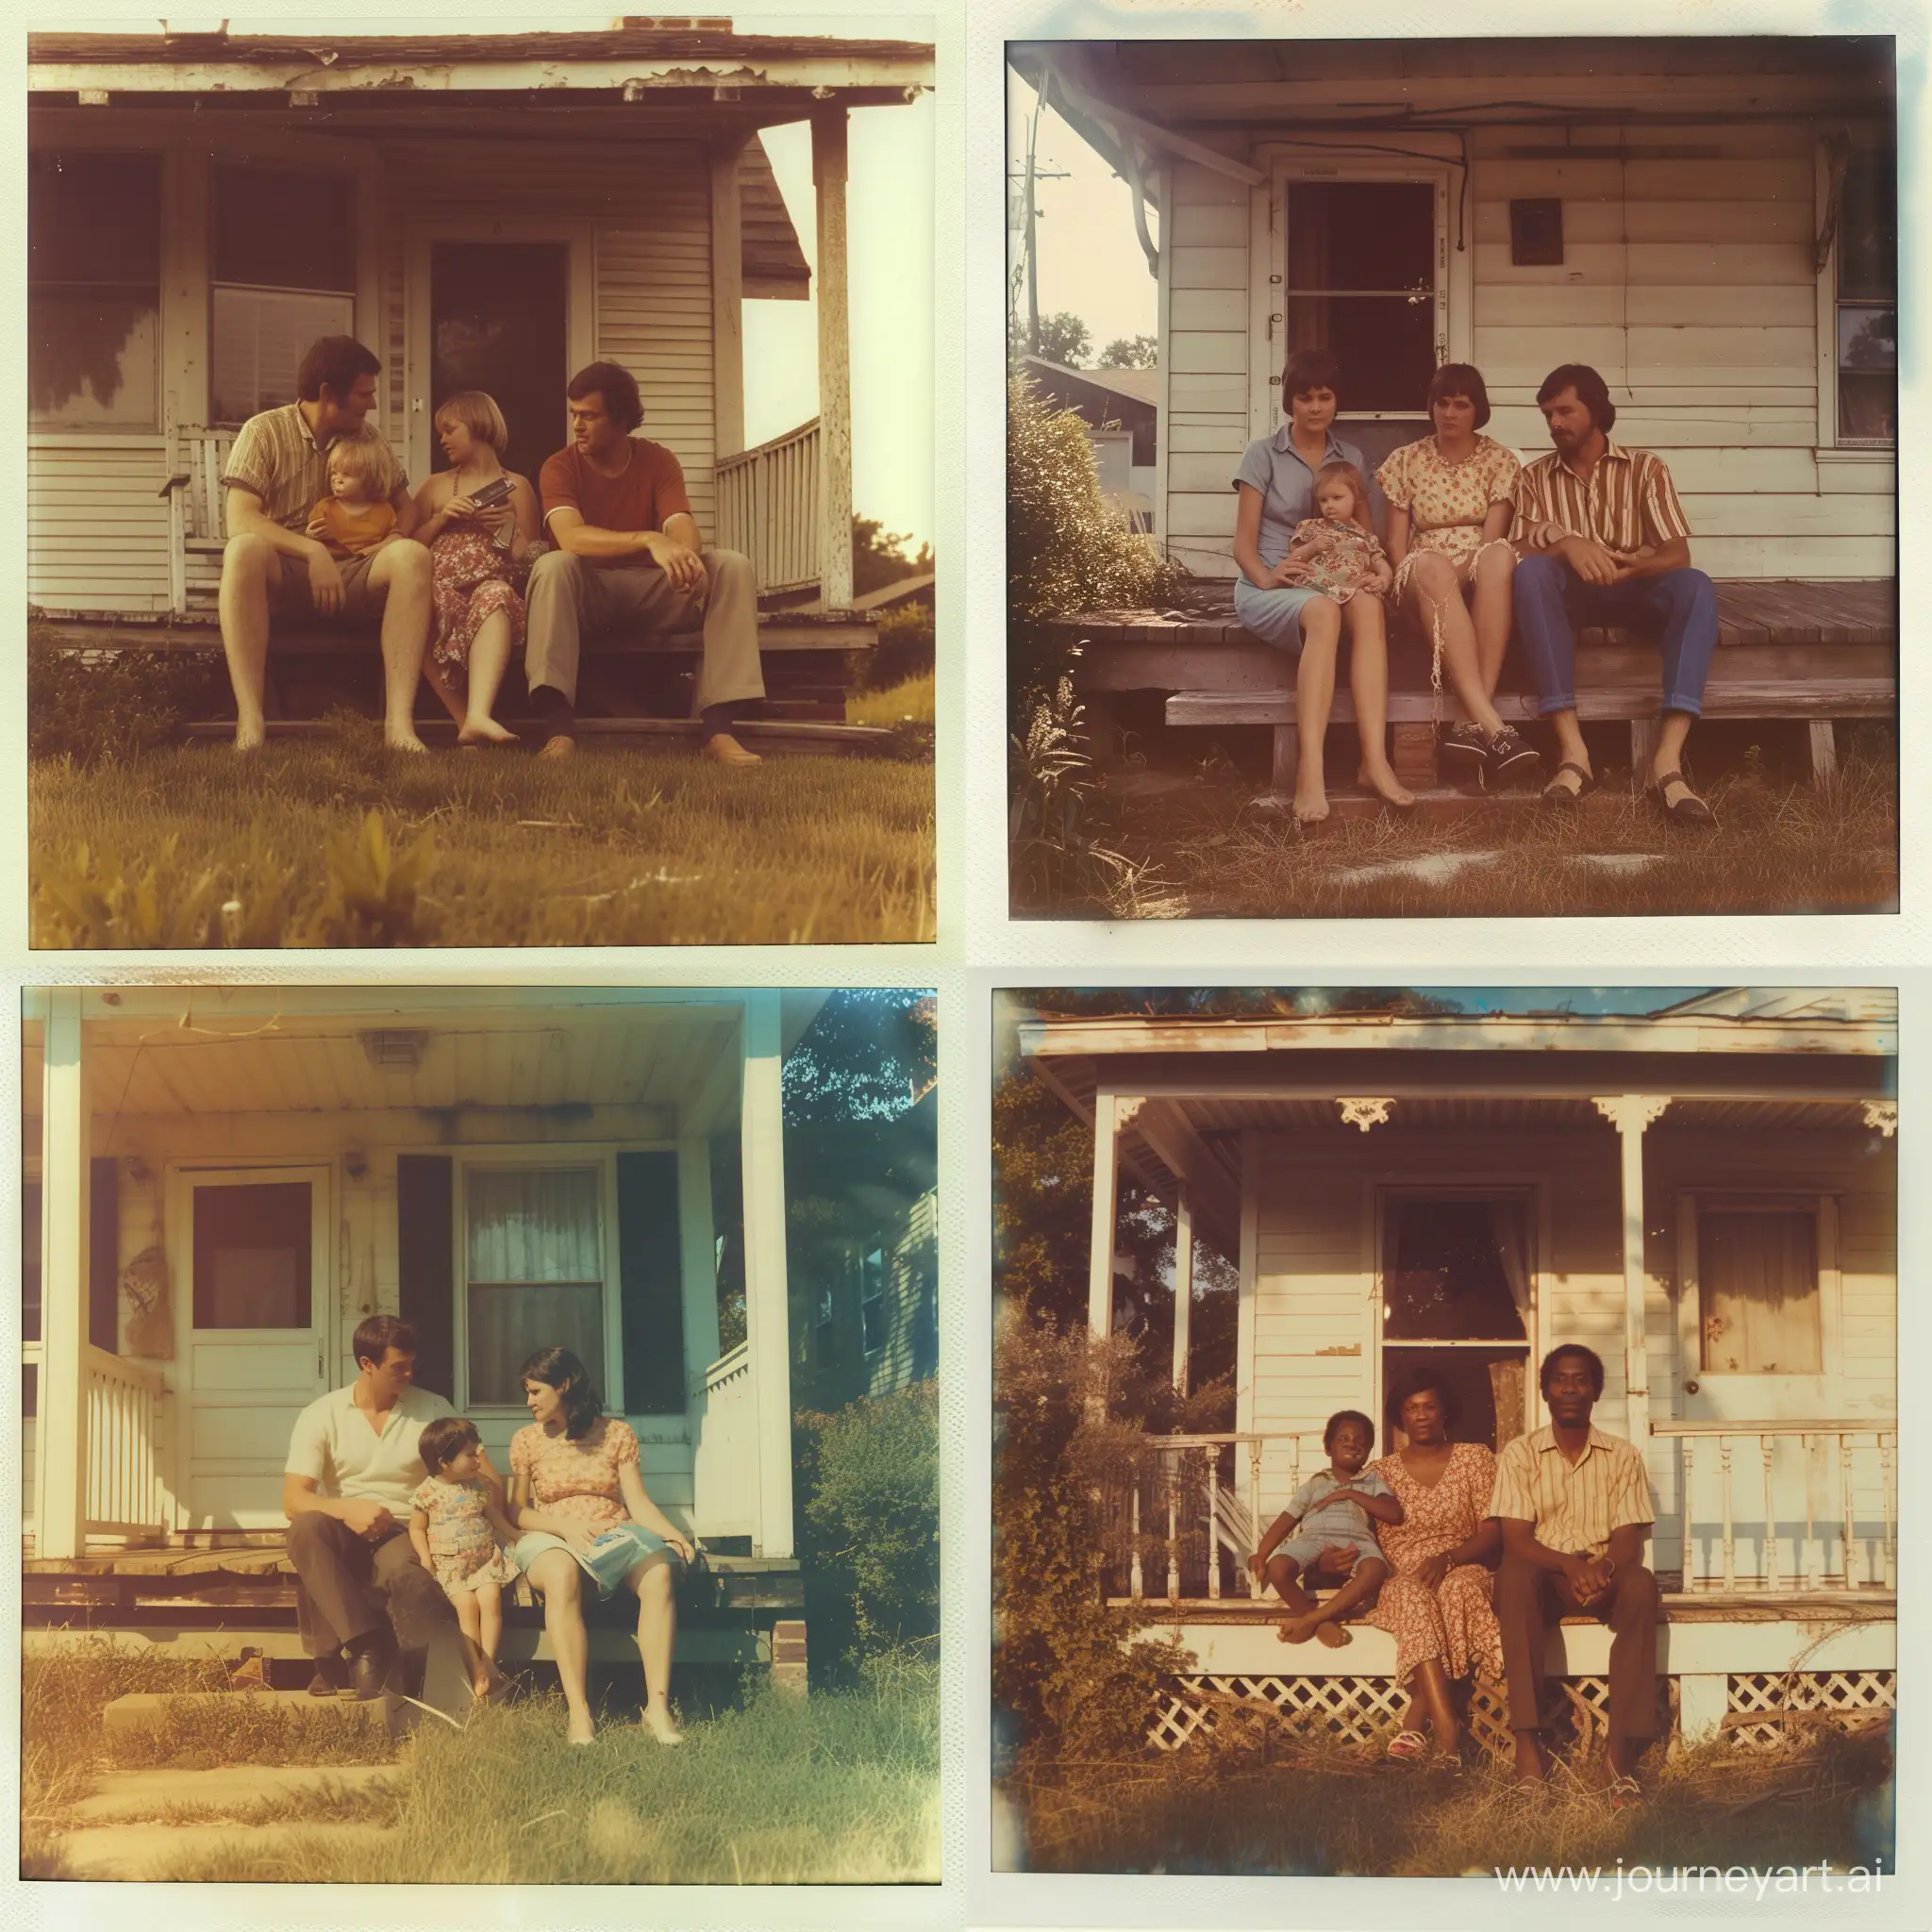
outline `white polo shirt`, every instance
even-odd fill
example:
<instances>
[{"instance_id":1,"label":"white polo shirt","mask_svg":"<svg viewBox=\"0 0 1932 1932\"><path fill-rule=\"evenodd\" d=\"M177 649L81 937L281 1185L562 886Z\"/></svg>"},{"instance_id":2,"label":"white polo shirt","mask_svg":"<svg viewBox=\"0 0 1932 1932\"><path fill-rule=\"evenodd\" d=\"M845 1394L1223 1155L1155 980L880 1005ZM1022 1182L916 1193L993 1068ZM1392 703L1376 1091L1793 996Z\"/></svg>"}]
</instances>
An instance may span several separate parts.
<instances>
[{"instance_id":1,"label":"white polo shirt","mask_svg":"<svg viewBox=\"0 0 1932 1932\"><path fill-rule=\"evenodd\" d=\"M441 1395L411 1386L389 1412L379 1437L354 1400L354 1384L322 1395L304 1409L293 1427L285 1473L316 1480L320 1494L348 1499L370 1498L384 1504L400 1521L408 1517L411 1496L427 1474L418 1448L422 1429L431 1421L456 1413L450 1402Z\"/></svg>"}]
</instances>

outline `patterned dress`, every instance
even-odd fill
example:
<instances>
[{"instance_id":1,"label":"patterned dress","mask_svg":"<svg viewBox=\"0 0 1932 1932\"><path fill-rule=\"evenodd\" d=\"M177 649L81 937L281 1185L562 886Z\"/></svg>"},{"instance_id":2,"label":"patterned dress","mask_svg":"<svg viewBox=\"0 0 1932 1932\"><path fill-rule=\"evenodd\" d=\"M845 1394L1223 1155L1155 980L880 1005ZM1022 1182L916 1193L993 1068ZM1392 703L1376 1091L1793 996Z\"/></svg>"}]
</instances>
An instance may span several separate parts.
<instances>
[{"instance_id":1,"label":"patterned dress","mask_svg":"<svg viewBox=\"0 0 1932 1932\"><path fill-rule=\"evenodd\" d=\"M432 544L432 595L435 624L430 654L455 688L466 682L468 658L477 631L489 618L502 611L509 616L512 653L523 645L525 628L525 605L518 586L527 581L528 563L536 553L534 546L521 563L512 563L508 553L495 548L487 525L466 521L447 527Z\"/></svg>"},{"instance_id":2,"label":"patterned dress","mask_svg":"<svg viewBox=\"0 0 1932 1932\"><path fill-rule=\"evenodd\" d=\"M1374 593L1381 589L1374 567L1385 558L1382 547L1374 536L1351 520L1312 516L1295 526L1291 541L1293 547L1320 539L1322 546L1299 560L1290 557L1287 573L1294 584L1311 588L1342 604L1357 591Z\"/></svg>"},{"instance_id":3,"label":"patterned dress","mask_svg":"<svg viewBox=\"0 0 1932 1932\"><path fill-rule=\"evenodd\" d=\"M1448 556L1462 582L1473 581L1474 560L1485 545L1481 528L1490 510L1497 503L1514 503L1522 466L1514 453L1479 432L1472 455L1455 465L1443 461L1434 434L1397 448L1383 462L1376 478L1390 505L1409 511L1410 528L1407 552L1397 573L1395 591L1398 597L1406 587L1412 558L1427 550Z\"/></svg>"},{"instance_id":4,"label":"patterned dress","mask_svg":"<svg viewBox=\"0 0 1932 1932\"><path fill-rule=\"evenodd\" d=\"M630 1522L629 1511L622 1498L619 1472L623 1464L638 1465L640 1449L634 1432L622 1418L603 1417L593 1424L584 1436L574 1441L560 1432L553 1435L534 1422L518 1432L511 1441L509 1454L511 1475L530 1478L529 1505L543 1513L615 1526Z\"/></svg>"},{"instance_id":5,"label":"patterned dress","mask_svg":"<svg viewBox=\"0 0 1932 1932\"><path fill-rule=\"evenodd\" d=\"M411 1498L411 1509L421 1509L427 1518L427 1536L436 1579L447 1594L491 1583L513 1582L519 1571L498 1541L485 1509L489 1491L480 1476L457 1481L431 1474L419 1487Z\"/></svg>"},{"instance_id":6,"label":"patterned dress","mask_svg":"<svg viewBox=\"0 0 1932 1932\"><path fill-rule=\"evenodd\" d=\"M1404 1506L1405 1521L1380 1526L1381 1545L1392 1570L1366 1621L1396 1638L1398 1679L1406 1683L1418 1665L1436 1657L1452 1679L1463 1678L1474 1669L1486 1676L1501 1676L1501 1635L1491 1605L1491 1572L1477 1563L1452 1567L1435 1591L1410 1574L1425 1557L1453 1550L1474 1532L1489 1511L1496 1467L1494 1454L1479 1443L1457 1443L1437 1484L1424 1488L1408 1474L1399 1455L1390 1455L1373 1465Z\"/></svg>"}]
</instances>

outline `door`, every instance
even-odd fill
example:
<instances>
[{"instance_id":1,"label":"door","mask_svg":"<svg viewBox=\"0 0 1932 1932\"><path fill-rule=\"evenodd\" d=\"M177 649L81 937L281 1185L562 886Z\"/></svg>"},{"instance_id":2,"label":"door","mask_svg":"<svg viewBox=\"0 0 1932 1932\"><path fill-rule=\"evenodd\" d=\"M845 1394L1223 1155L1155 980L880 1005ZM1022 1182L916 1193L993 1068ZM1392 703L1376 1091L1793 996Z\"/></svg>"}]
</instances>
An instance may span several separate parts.
<instances>
[{"instance_id":1,"label":"door","mask_svg":"<svg viewBox=\"0 0 1932 1932\"><path fill-rule=\"evenodd\" d=\"M564 242L438 241L430 247L431 413L453 392L478 389L494 397L509 427L509 447L503 455L506 467L536 482L543 461L568 441L565 389L571 375L567 317L571 247ZM432 434L429 458L434 470L448 467Z\"/></svg>"},{"instance_id":2,"label":"door","mask_svg":"<svg viewBox=\"0 0 1932 1932\"><path fill-rule=\"evenodd\" d=\"M1774 1565L1787 1583L1795 1575L1844 1575L1842 1475L1836 1435L1805 1440L1802 1424L1839 1417L1837 1215L1835 1199L1816 1194L1700 1191L1678 1195L1678 1349L1681 1418L1711 1432L1684 1438L1678 1451L1690 1507L1692 1581L1723 1584L1728 1516L1731 1579L1744 1585L1766 1580ZM1745 1433L1724 1436L1718 1424L1738 1424Z\"/></svg>"},{"instance_id":3,"label":"door","mask_svg":"<svg viewBox=\"0 0 1932 1932\"><path fill-rule=\"evenodd\" d=\"M1326 348L1341 364L1338 433L1361 448L1372 472L1395 446L1427 432L1426 387L1437 366L1449 358L1443 238L1445 185L1441 178L1295 178L1280 179L1283 353L1272 358L1275 382L1287 355L1303 348ZM1276 388L1277 408L1287 408Z\"/></svg>"},{"instance_id":4,"label":"door","mask_svg":"<svg viewBox=\"0 0 1932 1932\"><path fill-rule=\"evenodd\" d=\"M1424 1364L1443 1374L1455 1397L1455 1439L1485 1443L1494 1450L1526 1431L1534 1416L1530 1384L1530 1339L1534 1332L1535 1262L1531 1234L1533 1198L1528 1191L1390 1191L1382 1197L1380 1241L1381 1441L1391 1450L1402 1444L1395 1406L1407 1378Z\"/></svg>"},{"instance_id":5,"label":"door","mask_svg":"<svg viewBox=\"0 0 1932 1932\"><path fill-rule=\"evenodd\" d=\"M234 1530L281 1529L281 1479L292 1425L301 1409L329 1386L332 1214L328 1168L178 1170L171 1175L169 1208L180 1367L176 1486L185 1529Z\"/></svg>"}]
</instances>

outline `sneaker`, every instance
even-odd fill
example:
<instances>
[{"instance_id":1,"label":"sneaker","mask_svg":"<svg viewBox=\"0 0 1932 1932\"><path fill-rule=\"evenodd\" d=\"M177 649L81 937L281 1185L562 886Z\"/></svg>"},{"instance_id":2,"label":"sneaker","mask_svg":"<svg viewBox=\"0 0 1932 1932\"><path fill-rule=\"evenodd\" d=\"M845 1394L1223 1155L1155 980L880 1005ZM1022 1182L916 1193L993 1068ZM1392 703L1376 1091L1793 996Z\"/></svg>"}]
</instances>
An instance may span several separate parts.
<instances>
[{"instance_id":1,"label":"sneaker","mask_svg":"<svg viewBox=\"0 0 1932 1932\"><path fill-rule=\"evenodd\" d=\"M1444 734L1439 744L1439 762L1444 775L1450 782L1465 786L1476 786L1482 782L1489 764L1488 741L1476 724L1465 723L1455 725Z\"/></svg>"},{"instance_id":2,"label":"sneaker","mask_svg":"<svg viewBox=\"0 0 1932 1932\"><path fill-rule=\"evenodd\" d=\"M1541 757L1513 727L1505 724L1487 742L1487 769L1489 781L1492 788L1499 788L1515 780L1541 774Z\"/></svg>"}]
</instances>

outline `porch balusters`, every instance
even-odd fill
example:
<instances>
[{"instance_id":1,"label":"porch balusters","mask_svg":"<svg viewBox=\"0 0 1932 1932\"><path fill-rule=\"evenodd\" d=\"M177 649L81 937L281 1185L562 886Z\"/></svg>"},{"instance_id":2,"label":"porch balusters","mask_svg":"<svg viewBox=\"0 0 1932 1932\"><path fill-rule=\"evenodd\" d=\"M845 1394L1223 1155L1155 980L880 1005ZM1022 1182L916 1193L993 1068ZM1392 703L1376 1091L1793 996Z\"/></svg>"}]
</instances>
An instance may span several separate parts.
<instances>
[{"instance_id":1,"label":"porch balusters","mask_svg":"<svg viewBox=\"0 0 1932 1932\"><path fill-rule=\"evenodd\" d=\"M1773 1465L1776 1438L1766 1433L1759 1438L1764 1482L1765 1516L1764 1562L1766 1588L1774 1592L1779 1590L1781 1583Z\"/></svg>"},{"instance_id":2,"label":"porch balusters","mask_svg":"<svg viewBox=\"0 0 1932 1932\"><path fill-rule=\"evenodd\" d=\"M1140 1478L1137 1473L1130 1498L1130 1596L1136 1601L1141 1600L1143 1593L1142 1558L1141 1545L1141 1494Z\"/></svg>"},{"instance_id":3,"label":"porch balusters","mask_svg":"<svg viewBox=\"0 0 1932 1932\"><path fill-rule=\"evenodd\" d=\"M1177 1483L1170 1476L1165 1484L1167 1494L1167 1540L1168 1566L1167 1570L1168 1598L1171 1603L1178 1603L1180 1595L1179 1546L1177 1529Z\"/></svg>"},{"instance_id":4,"label":"porch balusters","mask_svg":"<svg viewBox=\"0 0 1932 1932\"><path fill-rule=\"evenodd\" d=\"M1807 1589L1815 1590L1823 1586L1824 1554L1822 1541L1817 1538L1814 1503L1813 1470L1817 1439L1808 1431L1802 1436L1806 1512L1806 1538L1801 1565Z\"/></svg>"},{"instance_id":5,"label":"porch balusters","mask_svg":"<svg viewBox=\"0 0 1932 1932\"><path fill-rule=\"evenodd\" d=\"M1209 1598L1218 1600L1221 1594L1219 1567L1217 1494L1218 1487L1217 1452L1211 1445L1203 1449L1207 1511L1207 1588Z\"/></svg>"},{"instance_id":6,"label":"porch balusters","mask_svg":"<svg viewBox=\"0 0 1932 1932\"><path fill-rule=\"evenodd\" d=\"M1688 1593L1698 1587L1695 1566L1695 1546L1692 1502L1695 1474L1695 1437L1686 1435L1680 1440L1681 1589Z\"/></svg>"},{"instance_id":7,"label":"porch balusters","mask_svg":"<svg viewBox=\"0 0 1932 1932\"><path fill-rule=\"evenodd\" d=\"M1260 1477L1262 1455L1262 1442L1257 1436L1249 1441L1248 1467L1249 1471L1248 1492L1249 1516L1257 1544L1264 1530L1260 1511ZM1251 1599L1258 1599L1262 1593L1262 1582L1248 1569L1248 1589Z\"/></svg>"},{"instance_id":8,"label":"porch balusters","mask_svg":"<svg viewBox=\"0 0 1932 1932\"><path fill-rule=\"evenodd\" d=\"M1735 1590L1735 1548L1732 1483L1732 1445L1730 1437L1721 1436L1719 1441L1722 1507L1722 1554L1724 1588L1727 1593Z\"/></svg>"},{"instance_id":9,"label":"porch balusters","mask_svg":"<svg viewBox=\"0 0 1932 1932\"><path fill-rule=\"evenodd\" d=\"M1848 1591L1857 1587L1862 1578L1855 1576L1854 1558L1856 1525L1854 1500L1854 1453L1849 1434L1840 1434L1840 1457L1843 1564L1843 1586Z\"/></svg>"},{"instance_id":10,"label":"porch balusters","mask_svg":"<svg viewBox=\"0 0 1932 1932\"><path fill-rule=\"evenodd\" d=\"M1877 1439L1881 1471L1881 1499L1883 1528L1883 1578L1886 1590L1896 1591L1896 1538L1895 1525L1896 1505L1896 1437L1881 1433Z\"/></svg>"}]
</instances>

